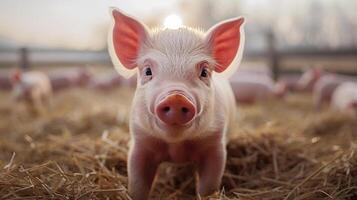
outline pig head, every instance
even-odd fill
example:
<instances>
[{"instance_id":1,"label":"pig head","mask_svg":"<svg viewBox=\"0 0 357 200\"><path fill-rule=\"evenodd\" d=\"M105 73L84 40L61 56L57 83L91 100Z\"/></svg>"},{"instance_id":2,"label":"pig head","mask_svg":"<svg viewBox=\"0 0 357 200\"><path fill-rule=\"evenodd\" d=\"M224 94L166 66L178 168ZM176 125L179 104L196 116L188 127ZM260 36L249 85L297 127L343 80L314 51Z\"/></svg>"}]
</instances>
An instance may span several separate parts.
<instances>
[{"instance_id":1,"label":"pig head","mask_svg":"<svg viewBox=\"0 0 357 200\"><path fill-rule=\"evenodd\" d=\"M120 74L127 78L137 73L137 86L132 106L130 125L130 130L132 138L128 162L129 191L134 199L147 199L158 166L162 161L179 162L191 162L196 164L199 176L198 189L199 194L206 195L218 189L223 172L226 158L225 141L225 136L230 124L234 120L235 108L234 96L227 79L236 69L241 58L244 40L242 26L244 22L243 18L235 18L218 24L205 33L200 30L186 27L175 29L158 29L150 30L142 23L116 9L112 9L113 24L109 32L108 43L109 50L114 66Z\"/></svg>"}]
</instances>

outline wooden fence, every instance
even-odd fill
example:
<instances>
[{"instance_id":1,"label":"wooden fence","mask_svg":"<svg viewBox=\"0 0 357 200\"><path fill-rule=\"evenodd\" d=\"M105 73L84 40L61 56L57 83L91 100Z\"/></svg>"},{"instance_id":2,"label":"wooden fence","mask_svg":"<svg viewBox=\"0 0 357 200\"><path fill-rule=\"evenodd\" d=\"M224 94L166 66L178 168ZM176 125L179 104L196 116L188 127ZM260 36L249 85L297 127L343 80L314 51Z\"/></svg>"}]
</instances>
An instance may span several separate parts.
<instances>
[{"instance_id":1,"label":"wooden fence","mask_svg":"<svg viewBox=\"0 0 357 200\"><path fill-rule=\"evenodd\" d=\"M335 68L331 71L342 74L355 75L357 76L357 48L341 49L299 49L279 50L277 49L275 39L273 34L267 34L267 48L265 52L246 52L244 56L244 60L247 61L252 60L265 59L269 66L273 75L274 79L276 79L282 74L300 73L302 70L300 65L300 70L292 69L287 69L284 65L282 61L291 58L303 60L310 59L317 59L315 58L324 59L335 60L339 59L348 60L352 60L353 64L352 65L351 70L345 71Z\"/></svg>"},{"instance_id":2,"label":"wooden fence","mask_svg":"<svg viewBox=\"0 0 357 200\"><path fill-rule=\"evenodd\" d=\"M325 59L329 59L333 61L338 59L343 60L348 59L352 60L352 70L347 71L342 71L338 69L334 69L335 72L345 74L350 74L357 75L357 48L345 49L329 50L299 49L281 50L277 49L275 39L273 34L266 34L267 48L265 51L255 52L245 52L244 57L244 61L256 60L263 59L269 66L275 80L282 74L291 73L299 73L303 70L301 65L296 69L287 68L284 64L284 60L290 61L291 58L305 60L318 58ZM59 65L90 64L109 64L111 63L108 55L106 51L99 51L95 52L85 51L49 50L43 50L22 48L17 51L19 60L14 64L24 69L27 69L34 65L44 65L48 66L53 65ZM32 61L33 54L40 55L44 55L43 57L56 55L56 53L64 55L65 58L71 58L69 59L56 59L48 61L41 60L36 62Z\"/></svg>"}]
</instances>

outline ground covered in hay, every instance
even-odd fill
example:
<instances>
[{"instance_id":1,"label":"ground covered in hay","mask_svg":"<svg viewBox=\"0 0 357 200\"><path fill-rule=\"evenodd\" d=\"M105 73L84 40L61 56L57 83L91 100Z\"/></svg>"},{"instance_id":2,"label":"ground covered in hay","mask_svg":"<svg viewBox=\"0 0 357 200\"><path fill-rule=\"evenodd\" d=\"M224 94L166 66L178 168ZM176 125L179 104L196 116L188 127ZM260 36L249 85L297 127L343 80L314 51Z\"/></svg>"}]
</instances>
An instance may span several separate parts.
<instances>
[{"instance_id":1,"label":"ground covered in hay","mask_svg":"<svg viewBox=\"0 0 357 200\"><path fill-rule=\"evenodd\" d=\"M129 136L128 131L128 114L133 91L127 87L108 92L97 92L85 89L73 89L56 94L51 112L44 116L40 117L26 111L24 107L11 101L8 93L0 92L0 199L130 199L127 193L127 179L126 160ZM357 121L326 109L318 113L313 110L310 96L288 96L285 102L265 102L256 106L240 107L235 132L229 136L227 165L222 183L222 190L209 198L216 199L339 199L357 199ZM152 192L151 199L195 199L195 182L191 168L166 164L161 167Z\"/></svg>"}]
</instances>

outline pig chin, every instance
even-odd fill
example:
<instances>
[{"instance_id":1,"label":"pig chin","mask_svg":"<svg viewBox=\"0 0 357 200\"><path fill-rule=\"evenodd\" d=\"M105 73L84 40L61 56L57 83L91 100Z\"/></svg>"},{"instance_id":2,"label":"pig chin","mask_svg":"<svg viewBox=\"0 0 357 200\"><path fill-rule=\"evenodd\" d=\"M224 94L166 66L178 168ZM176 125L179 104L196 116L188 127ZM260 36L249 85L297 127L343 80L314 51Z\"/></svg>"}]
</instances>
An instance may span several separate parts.
<instances>
[{"instance_id":1,"label":"pig chin","mask_svg":"<svg viewBox=\"0 0 357 200\"><path fill-rule=\"evenodd\" d=\"M186 124L182 125L168 125L164 123L159 119L156 116L155 118L155 123L157 127L163 131L170 133L181 133L184 132L194 126L194 120L193 120ZM176 134L172 134L174 135Z\"/></svg>"},{"instance_id":2,"label":"pig chin","mask_svg":"<svg viewBox=\"0 0 357 200\"><path fill-rule=\"evenodd\" d=\"M162 122L158 119L155 116L154 121L154 129L157 129L156 133L158 133L162 139L167 141L168 142L178 142L189 138L194 136L194 133L196 133L196 120L192 120L191 122L184 125L179 125L181 126L175 125L168 125Z\"/></svg>"}]
</instances>

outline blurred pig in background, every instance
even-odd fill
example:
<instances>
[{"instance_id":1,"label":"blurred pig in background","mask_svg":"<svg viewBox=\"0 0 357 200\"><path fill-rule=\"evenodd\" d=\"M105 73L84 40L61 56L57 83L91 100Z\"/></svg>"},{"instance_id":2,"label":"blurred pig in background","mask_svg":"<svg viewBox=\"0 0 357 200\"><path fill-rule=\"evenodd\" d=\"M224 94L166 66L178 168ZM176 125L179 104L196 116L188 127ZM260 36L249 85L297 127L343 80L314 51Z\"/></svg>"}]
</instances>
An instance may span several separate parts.
<instances>
[{"instance_id":1,"label":"blurred pig in background","mask_svg":"<svg viewBox=\"0 0 357 200\"><path fill-rule=\"evenodd\" d=\"M85 68L81 67L82 68L67 69L55 70L49 73L49 77L53 90L56 91L62 90L67 88L76 87L81 87L86 86L89 82L92 76L90 72Z\"/></svg>"},{"instance_id":2,"label":"blurred pig in background","mask_svg":"<svg viewBox=\"0 0 357 200\"><path fill-rule=\"evenodd\" d=\"M34 109L37 113L42 113L46 111L46 106L47 108L50 106L50 102L52 97L52 89L50 81L48 77L45 73L35 71L23 72L17 71L12 75L13 93L13 98L17 101L21 101L26 103L29 108Z\"/></svg>"},{"instance_id":3,"label":"blurred pig in background","mask_svg":"<svg viewBox=\"0 0 357 200\"><path fill-rule=\"evenodd\" d=\"M298 83L301 77L300 75L294 74L287 74L280 76L277 82L278 85L282 85L280 86L286 88L286 91L293 92L295 92L299 90L299 83Z\"/></svg>"},{"instance_id":4,"label":"blurred pig in background","mask_svg":"<svg viewBox=\"0 0 357 200\"><path fill-rule=\"evenodd\" d=\"M285 85L277 84L274 81L269 75L269 73L265 71L244 69L242 70L239 69L230 79L230 83L232 87L236 100L239 103L251 104L261 100L265 100L273 98L281 98L285 95L286 91Z\"/></svg>"},{"instance_id":5,"label":"blurred pig in background","mask_svg":"<svg viewBox=\"0 0 357 200\"><path fill-rule=\"evenodd\" d=\"M89 87L98 90L109 90L120 86L122 81L124 78L119 75L116 73L115 73L109 72L111 73L107 73L100 76L95 77L90 80Z\"/></svg>"},{"instance_id":6,"label":"blurred pig in background","mask_svg":"<svg viewBox=\"0 0 357 200\"><path fill-rule=\"evenodd\" d=\"M313 89L315 85L318 81L326 72L325 72L320 68L310 68L303 73L299 79L296 84L296 90L302 92L312 92Z\"/></svg>"},{"instance_id":7,"label":"blurred pig in background","mask_svg":"<svg viewBox=\"0 0 357 200\"><path fill-rule=\"evenodd\" d=\"M117 73L109 72L111 73L107 73L100 76L94 77L90 80L89 84L89 88L91 88L102 91L110 90L116 88L120 86L127 87L135 88L136 86L137 79L136 75L127 79Z\"/></svg>"},{"instance_id":8,"label":"blurred pig in background","mask_svg":"<svg viewBox=\"0 0 357 200\"><path fill-rule=\"evenodd\" d=\"M350 115L357 117L357 82L346 82L337 87L335 91L332 96L331 105L332 107L337 109Z\"/></svg>"},{"instance_id":9,"label":"blurred pig in background","mask_svg":"<svg viewBox=\"0 0 357 200\"><path fill-rule=\"evenodd\" d=\"M342 75L338 74L328 73L325 72L316 82L316 83L313 88L313 99L315 107L318 109L325 103L329 103L331 100L332 95L337 87L341 84L347 82L351 81L353 82L357 82L357 78L353 76Z\"/></svg>"}]
</instances>

